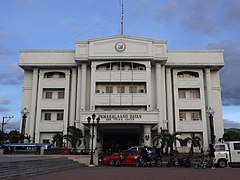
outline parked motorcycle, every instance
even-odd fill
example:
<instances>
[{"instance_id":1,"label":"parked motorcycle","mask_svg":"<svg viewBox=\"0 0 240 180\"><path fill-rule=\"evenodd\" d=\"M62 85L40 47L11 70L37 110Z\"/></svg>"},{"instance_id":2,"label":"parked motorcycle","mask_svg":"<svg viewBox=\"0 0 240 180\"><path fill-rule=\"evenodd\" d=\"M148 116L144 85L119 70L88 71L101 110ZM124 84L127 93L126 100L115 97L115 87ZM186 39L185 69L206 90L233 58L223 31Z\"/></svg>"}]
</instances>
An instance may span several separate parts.
<instances>
[{"instance_id":1,"label":"parked motorcycle","mask_svg":"<svg viewBox=\"0 0 240 180\"><path fill-rule=\"evenodd\" d=\"M168 163L167 161L166 167L171 167L176 165L175 158L175 156L169 156Z\"/></svg>"},{"instance_id":2,"label":"parked motorcycle","mask_svg":"<svg viewBox=\"0 0 240 180\"><path fill-rule=\"evenodd\" d=\"M177 166L183 166L187 168L191 167L190 157L186 156L188 157L180 157L179 156L178 161L176 165L175 156L170 156L168 162L166 166L168 167Z\"/></svg>"},{"instance_id":3,"label":"parked motorcycle","mask_svg":"<svg viewBox=\"0 0 240 180\"><path fill-rule=\"evenodd\" d=\"M191 167L190 157L188 156L186 157L184 157L178 158L178 164L176 165L180 166L183 166L187 168Z\"/></svg>"},{"instance_id":4,"label":"parked motorcycle","mask_svg":"<svg viewBox=\"0 0 240 180\"><path fill-rule=\"evenodd\" d=\"M162 165L162 157L156 154L154 155L150 154L145 158L144 159L141 155L138 157L138 161L136 165L138 167L161 167Z\"/></svg>"}]
</instances>

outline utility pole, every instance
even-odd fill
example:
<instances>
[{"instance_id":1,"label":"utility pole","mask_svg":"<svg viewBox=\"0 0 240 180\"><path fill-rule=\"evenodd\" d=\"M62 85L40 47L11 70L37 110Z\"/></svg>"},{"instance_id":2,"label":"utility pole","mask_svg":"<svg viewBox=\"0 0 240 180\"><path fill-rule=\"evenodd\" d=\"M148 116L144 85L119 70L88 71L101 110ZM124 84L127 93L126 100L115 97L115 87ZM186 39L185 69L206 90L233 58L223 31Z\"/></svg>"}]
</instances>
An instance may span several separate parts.
<instances>
[{"instance_id":1,"label":"utility pole","mask_svg":"<svg viewBox=\"0 0 240 180\"><path fill-rule=\"evenodd\" d=\"M7 125L8 121L15 116L4 116L2 120L2 124L1 122L2 128L2 132L4 132L4 125ZM7 121L4 120L7 119Z\"/></svg>"}]
</instances>

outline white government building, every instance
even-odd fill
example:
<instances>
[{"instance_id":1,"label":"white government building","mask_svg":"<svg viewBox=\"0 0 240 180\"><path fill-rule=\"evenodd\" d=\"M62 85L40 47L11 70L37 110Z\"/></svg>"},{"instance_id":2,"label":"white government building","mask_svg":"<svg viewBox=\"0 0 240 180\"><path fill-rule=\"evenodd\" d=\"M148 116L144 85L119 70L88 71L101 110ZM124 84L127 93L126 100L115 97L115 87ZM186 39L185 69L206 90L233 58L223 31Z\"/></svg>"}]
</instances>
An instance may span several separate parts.
<instances>
[{"instance_id":1,"label":"white government building","mask_svg":"<svg viewBox=\"0 0 240 180\"><path fill-rule=\"evenodd\" d=\"M219 71L224 65L223 50L167 50L167 41L121 35L93 39L86 41L76 41L74 50L20 50L20 58L19 65L24 71L24 79L22 95L22 108L26 108L30 112L27 116L25 134L30 135L32 142L51 142L53 135L59 132L66 134L68 126L75 126L81 129L84 134L86 146L90 148L90 135L92 126L88 125L87 118L93 114L100 118L100 123L95 128L94 148L101 150L108 148L117 143L122 150L134 145L152 145L152 137L163 130L170 132L181 132L181 138L189 137L192 132L202 138L203 147L210 143L210 127L208 110L209 106L215 111L214 118L214 132L217 139L223 136L224 130L223 126L221 92Z\"/></svg>"}]
</instances>

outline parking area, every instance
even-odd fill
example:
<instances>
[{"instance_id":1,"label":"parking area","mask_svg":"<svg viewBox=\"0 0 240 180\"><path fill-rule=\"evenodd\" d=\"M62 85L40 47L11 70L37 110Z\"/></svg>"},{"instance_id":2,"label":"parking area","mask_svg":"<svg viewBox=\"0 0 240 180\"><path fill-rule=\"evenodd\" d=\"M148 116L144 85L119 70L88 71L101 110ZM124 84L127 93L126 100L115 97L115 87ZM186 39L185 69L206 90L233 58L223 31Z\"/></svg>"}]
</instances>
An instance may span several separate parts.
<instances>
[{"instance_id":1,"label":"parking area","mask_svg":"<svg viewBox=\"0 0 240 180\"><path fill-rule=\"evenodd\" d=\"M167 179L188 180L201 180L205 179L218 180L235 179L240 176L240 172L238 168L217 168L213 170L209 168L205 169L184 168L180 167L167 168L165 167L156 168L152 167L115 167L101 166L99 167L94 167L90 168L88 167L80 168L53 173L37 176L26 178L23 179L28 180L33 180L52 179L50 180L59 179L72 179L70 180L81 179L94 180L98 179L111 180L118 180L122 179L127 180L134 180L132 179L141 180L151 180L162 179L169 180Z\"/></svg>"}]
</instances>

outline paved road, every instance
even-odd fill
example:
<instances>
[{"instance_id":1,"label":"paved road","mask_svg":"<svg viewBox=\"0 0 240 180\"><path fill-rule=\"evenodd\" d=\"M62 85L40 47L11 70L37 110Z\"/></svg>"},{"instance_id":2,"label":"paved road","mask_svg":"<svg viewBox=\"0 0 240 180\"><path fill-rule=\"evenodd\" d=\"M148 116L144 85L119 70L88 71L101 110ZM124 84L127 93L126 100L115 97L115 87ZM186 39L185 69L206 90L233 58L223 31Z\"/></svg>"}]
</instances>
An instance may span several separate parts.
<instances>
[{"instance_id":1,"label":"paved road","mask_svg":"<svg viewBox=\"0 0 240 180\"><path fill-rule=\"evenodd\" d=\"M94 167L92 168L86 167L74 169L42 175L37 176L33 177L23 178L25 180L49 180L47 179L56 180L63 179L70 180L80 179L85 180L143 180L155 180L159 179L166 180L172 179L179 180L224 180L230 179L232 180L239 179L240 175L240 168L224 168L222 169L218 168L213 170L208 168L209 169L180 168L182 167L167 168L165 167L158 168L148 167L108 167L102 166L104 167Z\"/></svg>"}]
</instances>

